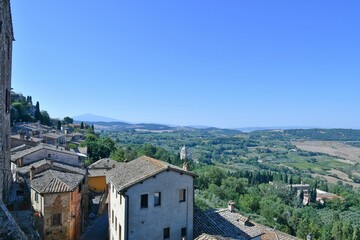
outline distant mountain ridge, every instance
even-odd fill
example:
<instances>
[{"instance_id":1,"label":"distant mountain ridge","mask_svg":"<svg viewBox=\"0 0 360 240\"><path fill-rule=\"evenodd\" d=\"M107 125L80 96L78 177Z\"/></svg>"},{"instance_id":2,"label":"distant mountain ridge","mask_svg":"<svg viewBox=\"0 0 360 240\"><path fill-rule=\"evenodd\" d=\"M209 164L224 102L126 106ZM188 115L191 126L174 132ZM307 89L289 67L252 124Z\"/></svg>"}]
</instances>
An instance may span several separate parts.
<instances>
[{"instance_id":1,"label":"distant mountain ridge","mask_svg":"<svg viewBox=\"0 0 360 240\"><path fill-rule=\"evenodd\" d=\"M74 120L75 121L93 122L113 122L120 121L120 120L103 116L93 114L89 113L85 113L87 114L84 114L72 117Z\"/></svg>"},{"instance_id":2,"label":"distant mountain ridge","mask_svg":"<svg viewBox=\"0 0 360 240\"><path fill-rule=\"evenodd\" d=\"M108 130L113 130L136 129L154 131L174 130L179 129L224 129L235 130L241 132L265 131L274 130L304 129L314 129L318 127L291 126L264 127L254 127L232 128L218 128L210 126L197 125L179 126L171 124L147 123L134 123L126 121L116 119L104 116L97 115L88 113L72 117L75 122L85 122L93 124L99 128L97 129Z\"/></svg>"}]
</instances>

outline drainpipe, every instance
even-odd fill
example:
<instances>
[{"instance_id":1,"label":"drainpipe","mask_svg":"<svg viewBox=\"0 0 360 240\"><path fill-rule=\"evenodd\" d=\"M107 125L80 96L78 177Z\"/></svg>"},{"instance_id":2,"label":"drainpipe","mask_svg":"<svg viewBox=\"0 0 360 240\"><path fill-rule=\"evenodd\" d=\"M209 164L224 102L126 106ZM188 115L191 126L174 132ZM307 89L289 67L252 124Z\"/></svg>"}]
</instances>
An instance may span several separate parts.
<instances>
[{"instance_id":1,"label":"drainpipe","mask_svg":"<svg viewBox=\"0 0 360 240\"><path fill-rule=\"evenodd\" d=\"M120 193L119 191L119 193L123 195L125 199L125 206L126 204L125 213L125 230L124 239L127 240L129 239L129 206L130 202L129 200L129 196L125 194L126 190L125 191Z\"/></svg>"}]
</instances>

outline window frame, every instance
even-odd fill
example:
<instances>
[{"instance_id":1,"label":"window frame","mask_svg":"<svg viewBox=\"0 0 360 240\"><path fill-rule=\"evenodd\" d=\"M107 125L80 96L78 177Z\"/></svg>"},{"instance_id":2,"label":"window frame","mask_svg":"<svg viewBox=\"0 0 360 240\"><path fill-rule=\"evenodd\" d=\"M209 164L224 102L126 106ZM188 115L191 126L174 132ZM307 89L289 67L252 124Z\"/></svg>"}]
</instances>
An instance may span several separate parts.
<instances>
[{"instance_id":1,"label":"window frame","mask_svg":"<svg viewBox=\"0 0 360 240\"><path fill-rule=\"evenodd\" d=\"M141 194L140 199L140 208L143 209L147 209L149 206L148 202L149 202L148 194Z\"/></svg>"},{"instance_id":2,"label":"window frame","mask_svg":"<svg viewBox=\"0 0 360 240\"><path fill-rule=\"evenodd\" d=\"M52 219L51 223L53 223L50 225L55 226L61 226L62 224L62 214L60 213L54 213L56 214L52 214Z\"/></svg>"},{"instance_id":3,"label":"window frame","mask_svg":"<svg viewBox=\"0 0 360 240\"><path fill-rule=\"evenodd\" d=\"M187 229L188 228L185 227L181 228L181 237L184 238L182 237L187 237Z\"/></svg>"},{"instance_id":4,"label":"window frame","mask_svg":"<svg viewBox=\"0 0 360 240\"><path fill-rule=\"evenodd\" d=\"M8 115L10 113L11 105L11 91L8 91L10 90L6 88L5 95L5 111Z\"/></svg>"},{"instance_id":5,"label":"window frame","mask_svg":"<svg viewBox=\"0 0 360 240\"><path fill-rule=\"evenodd\" d=\"M112 224L114 224L114 210L112 210L112 217L111 215L112 220Z\"/></svg>"},{"instance_id":6,"label":"window frame","mask_svg":"<svg viewBox=\"0 0 360 240\"><path fill-rule=\"evenodd\" d=\"M168 228L164 228L163 231L163 240L169 240L170 238L170 227L166 227Z\"/></svg>"},{"instance_id":7,"label":"window frame","mask_svg":"<svg viewBox=\"0 0 360 240\"><path fill-rule=\"evenodd\" d=\"M155 192L154 195L154 207L162 206L161 205L161 192ZM156 196L157 195L159 196Z\"/></svg>"},{"instance_id":8,"label":"window frame","mask_svg":"<svg viewBox=\"0 0 360 240\"><path fill-rule=\"evenodd\" d=\"M179 192L179 202L186 202L186 189L180 189Z\"/></svg>"}]
</instances>

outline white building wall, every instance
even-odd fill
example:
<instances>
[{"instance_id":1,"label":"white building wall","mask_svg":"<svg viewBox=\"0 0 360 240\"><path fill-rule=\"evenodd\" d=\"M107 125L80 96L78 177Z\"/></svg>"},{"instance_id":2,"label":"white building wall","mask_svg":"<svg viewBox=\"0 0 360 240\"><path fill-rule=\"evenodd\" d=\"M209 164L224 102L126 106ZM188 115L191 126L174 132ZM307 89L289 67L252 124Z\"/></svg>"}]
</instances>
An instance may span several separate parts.
<instances>
[{"instance_id":1,"label":"white building wall","mask_svg":"<svg viewBox=\"0 0 360 240\"><path fill-rule=\"evenodd\" d=\"M114 188L112 184L110 184L109 195L110 202L109 203L109 224L110 240L115 239L120 239L124 240L125 238L125 199L122 195L118 194L116 189ZM112 219L112 210L114 212L114 216ZM115 232L115 222L117 222L116 230ZM121 231L119 231L119 224L121 228Z\"/></svg>"},{"instance_id":2,"label":"white building wall","mask_svg":"<svg viewBox=\"0 0 360 240\"><path fill-rule=\"evenodd\" d=\"M46 150L45 149L41 149L41 150L31 153L23 157L23 165L27 165L34 162L38 161L45 158L46 154Z\"/></svg>"},{"instance_id":3,"label":"white building wall","mask_svg":"<svg viewBox=\"0 0 360 240\"><path fill-rule=\"evenodd\" d=\"M32 206L34 209L34 211L41 212L43 215L44 213L44 200L43 196L41 196L38 192L38 201L36 201L36 191L33 189L31 189L31 200Z\"/></svg>"},{"instance_id":4,"label":"white building wall","mask_svg":"<svg viewBox=\"0 0 360 240\"><path fill-rule=\"evenodd\" d=\"M31 153L27 155L23 158L23 165L27 165L40 160L45 159L51 159L55 161L71 165L78 166L82 166L82 161L79 162L79 156L66 153L64 149L64 152L60 152L47 149L41 149L41 150ZM51 158L49 158L49 154L51 154Z\"/></svg>"},{"instance_id":5,"label":"white building wall","mask_svg":"<svg viewBox=\"0 0 360 240\"><path fill-rule=\"evenodd\" d=\"M82 166L82 162L83 161L79 162L79 156L70 154L68 154L65 152L61 152L49 150L47 150L47 155L50 154L51 154L51 159L55 161L76 166Z\"/></svg>"},{"instance_id":6,"label":"white building wall","mask_svg":"<svg viewBox=\"0 0 360 240\"><path fill-rule=\"evenodd\" d=\"M170 240L181 240L181 229L186 227L187 235L187 239L193 239L193 206L194 202L193 185L193 177L185 174L181 174L174 171L166 171L157 174L155 178L151 177L143 182L132 186L125 194L129 196L129 215L128 240L145 239L163 239L163 232L164 228L170 228ZM112 225L111 215L114 208L114 218L117 217L117 221L123 226L122 230L123 234L122 239L124 239L126 229L125 222L125 204L118 206L114 202L118 202L115 195L112 192L112 185L111 187L109 219L110 238L115 240L119 239ZM148 194L148 208L140 208L141 201L140 199L142 194ZM161 192L161 206L154 206L154 192ZM186 189L186 202L179 202L179 193L180 189ZM123 198L123 204L126 198Z\"/></svg>"}]
</instances>

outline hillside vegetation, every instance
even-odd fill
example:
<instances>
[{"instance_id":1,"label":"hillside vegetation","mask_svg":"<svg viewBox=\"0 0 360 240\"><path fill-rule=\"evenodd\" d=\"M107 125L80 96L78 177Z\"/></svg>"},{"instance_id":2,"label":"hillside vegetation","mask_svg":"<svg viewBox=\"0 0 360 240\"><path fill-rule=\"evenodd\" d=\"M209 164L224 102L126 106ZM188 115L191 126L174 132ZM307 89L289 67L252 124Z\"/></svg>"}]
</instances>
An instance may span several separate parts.
<instances>
[{"instance_id":1,"label":"hillside vegetation","mask_svg":"<svg viewBox=\"0 0 360 240\"><path fill-rule=\"evenodd\" d=\"M116 149L109 155L113 158L120 161L131 160L140 155L148 155L181 166L179 155L179 148L185 145L191 152L190 168L198 175L195 182L195 194L196 204L203 209L226 207L228 201L233 199L242 214L250 216L256 221L305 239L308 233L312 233L315 239L360 239L359 221L353 221L360 218L360 208L359 177L360 172L359 165L355 160L358 141L358 130L321 130L317 129L309 130L273 130L244 133L239 131L213 128L204 129L182 128L174 128L166 132L155 132L151 130L129 128L125 130L101 130L99 135L103 138L111 138L116 144ZM302 195L298 195L287 184L310 183L310 206L302 206ZM342 196L344 200L325 201L323 205L316 202L316 188ZM341 136L340 141L334 136ZM313 149L314 146L322 146Z\"/></svg>"}]
</instances>

